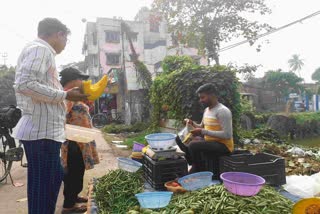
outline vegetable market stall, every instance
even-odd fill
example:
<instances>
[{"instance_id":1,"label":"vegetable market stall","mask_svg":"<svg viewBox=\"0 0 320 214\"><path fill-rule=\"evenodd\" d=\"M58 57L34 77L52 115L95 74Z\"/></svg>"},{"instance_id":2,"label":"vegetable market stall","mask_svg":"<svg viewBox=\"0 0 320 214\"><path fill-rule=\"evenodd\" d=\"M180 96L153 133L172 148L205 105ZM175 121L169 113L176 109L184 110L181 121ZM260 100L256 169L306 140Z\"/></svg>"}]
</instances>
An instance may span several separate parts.
<instances>
[{"instance_id":1,"label":"vegetable market stall","mask_svg":"<svg viewBox=\"0 0 320 214\"><path fill-rule=\"evenodd\" d=\"M127 213L131 214L146 213L160 214L189 213L226 213L230 214L235 213L290 213L294 202L280 194L280 191L268 186L263 187L261 191L256 196L250 197L243 197L234 195L230 193L220 184L207 187L200 190L188 192L181 194L174 194L168 206L164 208L153 210L139 208L139 201L135 198L135 194L144 191L144 183L141 171L132 173L117 169L94 181L91 187L91 194L89 194L88 213L100 213L104 214L111 213ZM150 191L150 188L145 191Z\"/></svg>"}]
</instances>

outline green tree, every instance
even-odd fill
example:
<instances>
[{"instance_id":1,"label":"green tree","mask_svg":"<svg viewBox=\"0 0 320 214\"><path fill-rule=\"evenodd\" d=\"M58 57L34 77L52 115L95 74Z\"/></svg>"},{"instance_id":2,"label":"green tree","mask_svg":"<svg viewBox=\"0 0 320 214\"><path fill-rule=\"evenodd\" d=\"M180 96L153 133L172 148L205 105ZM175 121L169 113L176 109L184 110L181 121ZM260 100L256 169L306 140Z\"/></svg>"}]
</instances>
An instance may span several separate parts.
<instances>
[{"instance_id":1,"label":"green tree","mask_svg":"<svg viewBox=\"0 0 320 214\"><path fill-rule=\"evenodd\" d=\"M252 101L251 101L248 99L242 96L240 97L241 111L242 113L246 113L255 111L255 107L253 105Z\"/></svg>"},{"instance_id":2,"label":"green tree","mask_svg":"<svg viewBox=\"0 0 320 214\"><path fill-rule=\"evenodd\" d=\"M131 59L135 67L135 69L137 72L137 79L139 83L141 83L144 88L149 90L152 84L152 76L148 69L147 68L144 63L139 60L139 54L137 54L135 48L133 44L132 37L133 33L129 25L125 22L121 22L121 26L122 36L123 38L124 34L125 34L128 40L131 52L132 52L131 57Z\"/></svg>"},{"instance_id":3,"label":"green tree","mask_svg":"<svg viewBox=\"0 0 320 214\"><path fill-rule=\"evenodd\" d=\"M16 101L15 94L13 86L15 77L15 68L13 67L1 66L0 69L0 98L1 96L0 102L0 106L15 105L16 105Z\"/></svg>"},{"instance_id":4,"label":"green tree","mask_svg":"<svg viewBox=\"0 0 320 214\"><path fill-rule=\"evenodd\" d=\"M154 0L153 5L154 10L163 14L167 21L169 26L169 31L175 35L181 43L187 44L196 39L198 48L202 51L206 49L209 59L213 59L219 66L219 54L218 54L221 42L228 42L234 38L243 37L250 40L250 45L253 45L255 41L255 37L261 32L267 31L272 28L266 24L260 24L256 21L247 20L248 14L258 14L263 15L271 12L264 2L264 0Z\"/></svg>"},{"instance_id":5,"label":"green tree","mask_svg":"<svg viewBox=\"0 0 320 214\"><path fill-rule=\"evenodd\" d=\"M312 80L317 81L319 84L320 82L320 67L316 69L312 75Z\"/></svg>"},{"instance_id":6,"label":"green tree","mask_svg":"<svg viewBox=\"0 0 320 214\"><path fill-rule=\"evenodd\" d=\"M276 93L279 98L286 96L287 96L291 93L300 93L304 90L302 86L300 84L303 80L302 78L298 77L295 73L289 72L282 72L280 68L279 70L266 72L264 78L263 76L265 86Z\"/></svg>"},{"instance_id":7,"label":"green tree","mask_svg":"<svg viewBox=\"0 0 320 214\"><path fill-rule=\"evenodd\" d=\"M304 60L299 58L301 57L298 54L294 54L293 56L292 54L292 58L288 60L288 63L291 71L293 72L297 72L299 75L300 78L301 76L300 72L301 70L304 65Z\"/></svg>"}]
</instances>

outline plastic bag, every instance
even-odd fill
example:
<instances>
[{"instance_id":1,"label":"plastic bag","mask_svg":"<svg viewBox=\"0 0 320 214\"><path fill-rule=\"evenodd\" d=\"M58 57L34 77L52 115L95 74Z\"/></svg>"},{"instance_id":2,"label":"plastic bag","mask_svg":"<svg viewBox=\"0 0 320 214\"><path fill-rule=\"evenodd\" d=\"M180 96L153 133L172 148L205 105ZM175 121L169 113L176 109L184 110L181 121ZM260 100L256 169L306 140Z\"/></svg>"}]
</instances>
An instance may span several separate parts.
<instances>
[{"instance_id":1,"label":"plastic bag","mask_svg":"<svg viewBox=\"0 0 320 214\"><path fill-rule=\"evenodd\" d=\"M187 124L186 125L178 134L178 135L182 142L185 142L186 140L186 138L190 132L191 131L194 129L191 125Z\"/></svg>"},{"instance_id":2,"label":"plastic bag","mask_svg":"<svg viewBox=\"0 0 320 214\"><path fill-rule=\"evenodd\" d=\"M318 173L311 176L301 176L297 175L287 176L286 178L287 182L288 183L283 186L285 190L292 194L300 197L303 198L315 197L320 195L320 173Z\"/></svg>"},{"instance_id":3,"label":"plastic bag","mask_svg":"<svg viewBox=\"0 0 320 214\"><path fill-rule=\"evenodd\" d=\"M301 156L305 156L305 151L303 149L296 147L294 147L290 149L286 152L291 154L294 155Z\"/></svg>"}]
</instances>

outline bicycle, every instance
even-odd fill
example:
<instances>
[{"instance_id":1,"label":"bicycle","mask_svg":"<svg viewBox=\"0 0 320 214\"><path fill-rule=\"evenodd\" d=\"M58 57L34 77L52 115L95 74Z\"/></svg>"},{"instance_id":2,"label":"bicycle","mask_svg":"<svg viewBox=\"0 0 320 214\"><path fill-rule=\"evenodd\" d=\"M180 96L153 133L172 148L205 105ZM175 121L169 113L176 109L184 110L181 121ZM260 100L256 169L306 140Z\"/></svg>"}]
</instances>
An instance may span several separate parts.
<instances>
[{"instance_id":1,"label":"bicycle","mask_svg":"<svg viewBox=\"0 0 320 214\"><path fill-rule=\"evenodd\" d=\"M23 167L22 162L24 151L20 143L17 148L15 140L10 134L11 130L7 128L3 127L0 127L0 182L1 182L6 179L9 174L12 183L13 185L13 180L10 173L11 168L14 161L21 161L21 164Z\"/></svg>"},{"instance_id":2,"label":"bicycle","mask_svg":"<svg viewBox=\"0 0 320 214\"><path fill-rule=\"evenodd\" d=\"M109 112L105 113L99 113L94 115L91 120L92 124L95 128L101 128L108 124L114 123L121 124L119 123L124 123L124 120L122 119L121 112L117 112L113 113L112 112Z\"/></svg>"}]
</instances>

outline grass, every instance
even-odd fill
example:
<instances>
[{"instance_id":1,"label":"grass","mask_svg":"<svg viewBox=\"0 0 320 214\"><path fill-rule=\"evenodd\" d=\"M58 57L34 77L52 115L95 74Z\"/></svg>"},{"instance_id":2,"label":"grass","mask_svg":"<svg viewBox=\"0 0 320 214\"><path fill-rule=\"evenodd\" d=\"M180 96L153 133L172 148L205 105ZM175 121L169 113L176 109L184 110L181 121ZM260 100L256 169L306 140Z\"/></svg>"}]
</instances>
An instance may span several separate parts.
<instances>
[{"instance_id":1,"label":"grass","mask_svg":"<svg viewBox=\"0 0 320 214\"><path fill-rule=\"evenodd\" d=\"M124 136L127 136L125 140L124 141L124 145L128 145L128 149L132 149L134 142L137 142L142 144L147 145L147 143L145 139L145 136L152 133L154 133L160 131L156 129L154 130L151 129L149 124L147 123L137 123L132 125L116 124L112 124L105 126L102 130L103 132L108 133L120 134L121 133L128 133Z\"/></svg>"},{"instance_id":2,"label":"grass","mask_svg":"<svg viewBox=\"0 0 320 214\"><path fill-rule=\"evenodd\" d=\"M107 133L112 133L116 134L123 133L137 132L141 132L149 127L149 124L145 123L137 123L132 125L118 124L114 124L106 125L103 129L104 132Z\"/></svg>"},{"instance_id":3,"label":"grass","mask_svg":"<svg viewBox=\"0 0 320 214\"><path fill-rule=\"evenodd\" d=\"M149 128L147 129L146 129L141 132L129 135L124 142L124 144L128 146L128 147L130 150L133 146L134 142L137 142L146 145L148 145L147 141L145 140L145 136L149 134L156 133L160 131L159 128L151 129L153 128Z\"/></svg>"},{"instance_id":4,"label":"grass","mask_svg":"<svg viewBox=\"0 0 320 214\"><path fill-rule=\"evenodd\" d=\"M126 144L130 150L133 146L134 142L137 142L142 144L147 145L147 143L145 139L145 136L149 134L150 134L150 132L145 130L145 131L138 133L130 135L124 142L125 146Z\"/></svg>"}]
</instances>

